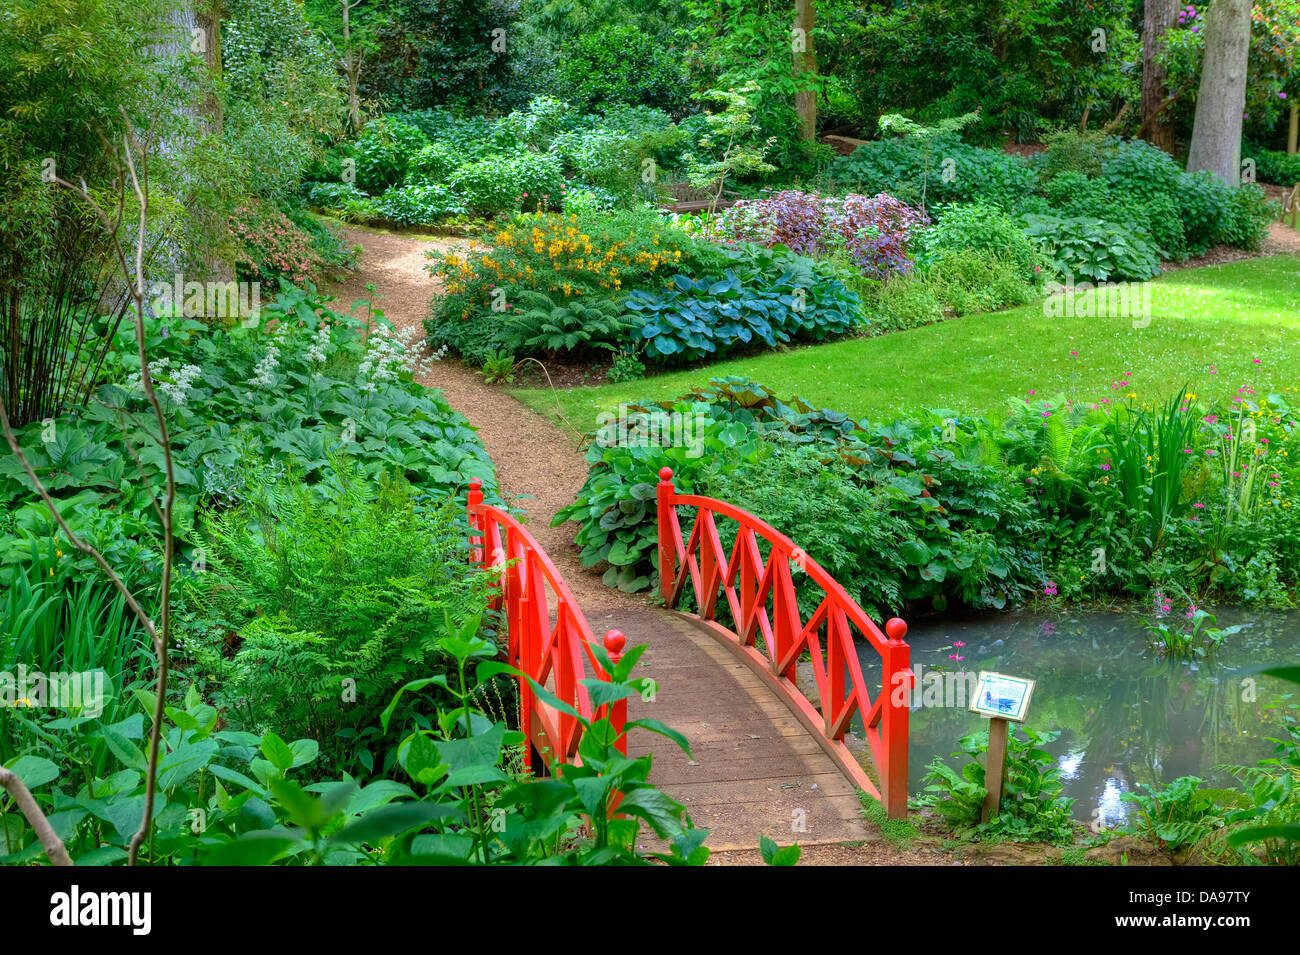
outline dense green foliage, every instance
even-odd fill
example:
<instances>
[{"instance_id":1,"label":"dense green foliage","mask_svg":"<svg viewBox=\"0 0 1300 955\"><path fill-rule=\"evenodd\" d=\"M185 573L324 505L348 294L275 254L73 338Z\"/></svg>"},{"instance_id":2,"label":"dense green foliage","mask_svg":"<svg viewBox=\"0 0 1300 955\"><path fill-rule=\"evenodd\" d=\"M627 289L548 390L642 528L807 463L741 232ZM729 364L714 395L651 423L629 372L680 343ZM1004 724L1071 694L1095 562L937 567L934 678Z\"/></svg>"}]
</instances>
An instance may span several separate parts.
<instances>
[{"instance_id":1,"label":"dense green foliage","mask_svg":"<svg viewBox=\"0 0 1300 955\"><path fill-rule=\"evenodd\" d=\"M985 768L976 760L988 750L988 731L965 736L959 742L963 753L971 759L957 772L937 757L928 767L926 795L919 801L933 806L959 835L1016 841L1069 842L1074 838L1076 825L1070 815L1073 799L1062 796L1061 769L1052 755L1042 747L1056 738L1060 733L1034 731L1028 727L1014 726L1007 739L1007 759L998 811L986 822L980 822L981 805L989 792L985 784Z\"/></svg>"},{"instance_id":2,"label":"dense green foliage","mask_svg":"<svg viewBox=\"0 0 1300 955\"><path fill-rule=\"evenodd\" d=\"M628 405L634 413L672 412L697 418L695 445L670 429L619 436L609 425L596 431L588 454L589 478L574 504L556 518L576 521L584 563L594 566L607 562L615 579L648 587L654 576L655 513L645 503L661 466L673 466L683 492L712 494L751 510L800 542L868 607L885 615L915 602L996 609L1038 598L1175 593L1196 604L1214 598L1293 607L1300 569L1289 534L1296 521L1287 489L1296 478L1297 421L1281 395L1255 396L1245 388L1230 402L1202 404L1183 394L1154 409L1127 399L1086 404L1061 397L1016 399L1005 418L983 419L937 410L886 423L864 423L793 400L787 405L762 386L740 379L717 379L710 388L667 401Z\"/></svg>"},{"instance_id":3,"label":"dense green foliage","mask_svg":"<svg viewBox=\"0 0 1300 955\"><path fill-rule=\"evenodd\" d=\"M320 749L311 738L288 741L273 731L255 733L220 727L220 712L192 689L165 711L155 830L145 849L145 862L161 865L500 865L703 864L709 853L684 808L646 781L652 758L626 759L616 748L610 718L582 719L581 764L567 764L546 781L518 776L515 768L523 734L483 712L476 689L510 668L495 661L496 646L475 636L478 619L440 633L439 646L451 662L450 677L421 678L399 688L373 730L391 752L385 763L392 771L364 783L351 775L312 781ZM118 721L81 714L29 723L40 732L42 744L7 764L33 791L79 865L110 865L123 862L144 801L146 713L153 709L148 693L130 698L132 713ZM43 848L23 819L8 805L0 814L0 852L9 864L32 863ZM639 694L645 681L629 676L641 652L636 649L615 668L605 657L612 681L587 681L592 696L611 702ZM431 686L442 686L446 700L423 726L399 728L389 720L397 705ZM659 733L690 753L684 737L651 719L627 723L627 730ZM643 850L644 827L665 842L665 852ZM560 707L567 706L538 686L535 691Z\"/></svg>"}]
</instances>

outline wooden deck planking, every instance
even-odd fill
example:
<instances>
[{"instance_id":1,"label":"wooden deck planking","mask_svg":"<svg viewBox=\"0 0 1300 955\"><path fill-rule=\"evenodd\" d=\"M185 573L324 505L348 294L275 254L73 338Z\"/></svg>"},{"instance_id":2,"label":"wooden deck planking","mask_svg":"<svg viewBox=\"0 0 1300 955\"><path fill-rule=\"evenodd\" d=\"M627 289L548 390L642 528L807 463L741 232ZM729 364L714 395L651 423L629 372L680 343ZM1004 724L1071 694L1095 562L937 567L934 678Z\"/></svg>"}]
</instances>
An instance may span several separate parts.
<instances>
[{"instance_id":1,"label":"wooden deck planking","mask_svg":"<svg viewBox=\"0 0 1300 955\"><path fill-rule=\"evenodd\" d=\"M706 844L715 850L754 848L763 834L783 845L855 842L869 838L855 789L777 695L762 680L706 634L668 613L645 607L589 617L594 632L615 628L625 632L629 646L648 645L635 673L655 680L658 688L653 701L631 700L628 718L652 717L683 733L693 746L691 757L663 738L640 730L630 736L629 751L633 756L653 752L652 781L688 808L696 826L712 830Z\"/></svg>"}]
</instances>

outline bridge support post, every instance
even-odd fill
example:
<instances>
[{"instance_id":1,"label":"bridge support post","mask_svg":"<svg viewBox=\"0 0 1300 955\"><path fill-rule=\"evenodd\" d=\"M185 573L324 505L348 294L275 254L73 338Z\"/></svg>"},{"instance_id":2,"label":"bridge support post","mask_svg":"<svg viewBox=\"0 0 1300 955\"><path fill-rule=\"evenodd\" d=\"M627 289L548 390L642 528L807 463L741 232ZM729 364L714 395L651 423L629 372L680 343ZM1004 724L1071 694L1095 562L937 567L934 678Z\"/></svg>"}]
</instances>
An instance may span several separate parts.
<instances>
[{"instance_id":1,"label":"bridge support post","mask_svg":"<svg viewBox=\"0 0 1300 955\"><path fill-rule=\"evenodd\" d=\"M883 682L881 692L886 695L882 711L881 728L883 764L880 768L880 784L882 800L889 819L905 819L907 814L908 786L908 752L909 708L913 677L910 667L910 649L904 638L907 632L907 624L898 617L888 620L885 628L888 639L885 645L883 657Z\"/></svg>"},{"instance_id":2,"label":"bridge support post","mask_svg":"<svg viewBox=\"0 0 1300 955\"><path fill-rule=\"evenodd\" d=\"M673 498L675 491L672 468L664 467L659 472L660 480L656 488L658 544L658 559L661 595L665 601L671 601L676 575L676 548L678 543L672 518L674 509Z\"/></svg>"},{"instance_id":3,"label":"bridge support post","mask_svg":"<svg viewBox=\"0 0 1300 955\"><path fill-rule=\"evenodd\" d=\"M467 514L469 525L471 550L469 559L472 564L481 564L483 560L483 548L486 543L483 536L484 532L480 512L484 499L480 478L474 478L470 481L467 504ZM475 538L479 539L476 547Z\"/></svg>"}]
</instances>

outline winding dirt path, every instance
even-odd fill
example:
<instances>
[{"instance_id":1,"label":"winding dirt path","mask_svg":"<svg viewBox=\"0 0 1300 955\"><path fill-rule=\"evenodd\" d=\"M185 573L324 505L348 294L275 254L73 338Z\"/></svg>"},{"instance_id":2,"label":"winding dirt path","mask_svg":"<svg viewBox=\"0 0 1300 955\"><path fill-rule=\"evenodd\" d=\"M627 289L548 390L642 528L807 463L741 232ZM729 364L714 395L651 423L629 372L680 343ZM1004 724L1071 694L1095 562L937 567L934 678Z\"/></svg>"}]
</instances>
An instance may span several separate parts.
<instances>
[{"instance_id":1,"label":"winding dirt path","mask_svg":"<svg viewBox=\"0 0 1300 955\"><path fill-rule=\"evenodd\" d=\"M530 410L455 360L437 363L420 383L440 390L477 430L497 469L501 495L526 509L528 528L554 561L597 634L620 628L633 644L649 644L638 671L660 685L654 701L631 701L629 717L654 717L682 732L692 742L692 758L648 732L630 738L632 755L655 750L653 780L688 808L697 826L710 829L711 864L754 864L760 832L784 845L796 841L809 848L808 864L952 864L952 857L938 850L895 848L859 816L857 795L823 751L757 677L708 638L640 598L604 586L597 575L581 566L571 527L550 528L551 517L574 499L588 472L578 445L580 438ZM325 287L343 309L370 294L364 286L374 284L377 305L397 328L417 327L420 339L437 285L424 269L427 251L468 246L465 240L421 238L354 228L345 230L347 242L364 247L360 268L345 283Z\"/></svg>"},{"instance_id":2,"label":"winding dirt path","mask_svg":"<svg viewBox=\"0 0 1300 955\"><path fill-rule=\"evenodd\" d=\"M566 432L499 389L484 384L481 375L454 359L436 363L430 372L419 379L421 384L442 390L450 404L474 425L497 469L500 495L526 510L529 530L557 564L574 594L589 614L599 608L645 604L603 586L599 578L582 568L572 538L572 528L550 528L551 518L564 506L572 502L586 478L586 465L577 447L581 436ZM359 229L346 229L346 242L364 247L361 268L342 285L330 289L345 309L355 300L368 297L367 283L375 285L376 305L396 328L416 328L420 339L424 337L423 324L438 286L426 270L426 252L469 247L469 240L449 239L422 240L411 236Z\"/></svg>"}]
</instances>

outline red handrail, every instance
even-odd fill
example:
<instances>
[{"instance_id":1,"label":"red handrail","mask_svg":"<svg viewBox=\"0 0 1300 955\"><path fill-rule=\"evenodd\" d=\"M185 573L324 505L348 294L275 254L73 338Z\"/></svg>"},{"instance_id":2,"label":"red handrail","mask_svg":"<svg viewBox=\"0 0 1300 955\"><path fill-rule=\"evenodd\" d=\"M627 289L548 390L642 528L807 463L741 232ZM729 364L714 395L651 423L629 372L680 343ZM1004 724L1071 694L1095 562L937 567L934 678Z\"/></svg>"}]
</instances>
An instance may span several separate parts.
<instances>
[{"instance_id":1,"label":"red handrail","mask_svg":"<svg viewBox=\"0 0 1300 955\"><path fill-rule=\"evenodd\" d=\"M467 509L470 529L470 562L500 575L491 608L504 611L508 637L508 662L578 711L585 719L594 720L606 715L604 706L593 710L587 690L579 681L588 677L585 659L598 679L610 680L592 651L593 634L573 595L548 555L515 518L496 506L485 504L480 479L471 480ZM525 753L525 767L531 770L533 747L549 766L576 761L582 726L577 719L539 700L526 679L519 681L521 729L532 745ZM612 703L610 717L619 734L617 748L626 756L627 701ZM626 645L623 633L610 629L602 640L612 663L617 664Z\"/></svg>"},{"instance_id":2,"label":"red handrail","mask_svg":"<svg viewBox=\"0 0 1300 955\"><path fill-rule=\"evenodd\" d=\"M664 467L657 487L659 564L662 595L669 607L676 607L689 575L698 609L694 617L783 694L789 706L855 784L880 799L891 819L905 818L907 809L908 704L912 679L905 621L895 617L887 622L885 636L840 585L790 539L750 513L718 499L676 493L671 469ZM842 741L855 712L862 715L867 742L880 779L879 790ZM883 657L882 687L869 694L852 637L855 630ZM806 624L802 622L791 571L792 561L826 594ZM820 705L811 704L794 682L795 668L805 650L810 654ZM728 517L740 526L730 556L723 550L714 515ZM728 630L713 619L720 589L741 633ZM683 541L677 506L699 508L689 541ZM771 545L765 564L758 543L759 536ZM754 645L761 632L763 650Z\"/></svg>"}]
</instances>

